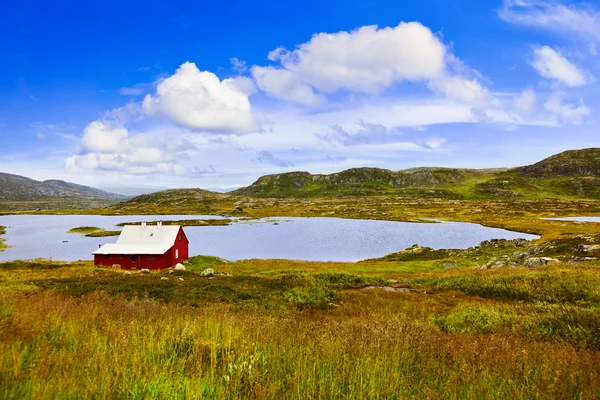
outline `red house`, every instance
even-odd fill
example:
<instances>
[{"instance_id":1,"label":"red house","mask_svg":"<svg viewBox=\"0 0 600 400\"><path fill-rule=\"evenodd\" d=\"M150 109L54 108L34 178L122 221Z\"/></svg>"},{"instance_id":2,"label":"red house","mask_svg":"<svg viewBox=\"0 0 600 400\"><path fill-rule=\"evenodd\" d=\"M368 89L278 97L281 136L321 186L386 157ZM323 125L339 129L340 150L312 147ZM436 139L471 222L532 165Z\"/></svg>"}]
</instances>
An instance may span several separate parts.
<instances>
[{"instance_id":1,"label":"red house","mask_svg":"<svg viewBox=\"0 0 600 400\"><path fill-rule=\"evenodd\" d=\"M118 265L124 269L166 269L189 258L189 242L181 226L162 226L161 221L157 225L149 226L145 223L133 226L128 225L124 227L116 243L106 244L94 251L94 262L96 266L111 266Z\"/></svg>"}]
</instances>

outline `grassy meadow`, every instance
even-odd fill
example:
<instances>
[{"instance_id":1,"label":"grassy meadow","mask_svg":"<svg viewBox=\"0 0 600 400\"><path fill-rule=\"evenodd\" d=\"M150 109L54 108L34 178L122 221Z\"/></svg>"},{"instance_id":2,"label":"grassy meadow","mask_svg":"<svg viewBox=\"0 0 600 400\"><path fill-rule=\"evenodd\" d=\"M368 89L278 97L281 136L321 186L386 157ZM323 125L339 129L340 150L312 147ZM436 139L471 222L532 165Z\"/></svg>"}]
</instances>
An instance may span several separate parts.
<instances>
[{"instance_id":1,"label":"grassy meadow","mask_svg":"<svg viewBox=\"0 0 600 400\"><path fill-rule=\"evenodd\" d=\"M600 215L600 202L591 200L465 201L384 197L356 199L252 199L225 195L213 200L195 196L168 207L168 200L96 210L102 214L235 214L248 217L283 216L324 216L419 221L436 218L477 223L541 235L535 242L491 241L467 250L436 250L415 247L377 259L352 263L310 262L279 260L245 260L233 262L206 256L192 257L186 271L164 271L147 274L95 267L88 261L68 263L39 260L0 263L0 398L120 398L185 399L228 398L251 399L391 398L454 399L596 399L600 392L600 252L584 248L600 243L600 225L539 219L569 215ZM523 255L556 259L555 263L535 268L523 267ZM504 261L501 268L474 269L493 260ZM200 275L208 267L217 271L211 278Z\"/></svg>"},{"instance_id":2,"label":"grassy meadow","mask_svg":"<svg viewBox=\"0 0 600 400\"><path fill-rule=\"evenodd\" d=\"M127 275L121 270L95 268L90 262L63 263L42 261L0 263L0 392L3 398L146 398L160 399L249 398L268 399L291 398L442 398L446 399L597 398L600 392L600 263L562 263L535 269L509 268L480 271L471 269L442 270L437 259L397 262L376 260L357 263L327 263L274 260L225 261L211 257L195 257L185 271ZM200 272L208 266L218 271L213 278L201 277Z\"/></svg>"}]
</instances>

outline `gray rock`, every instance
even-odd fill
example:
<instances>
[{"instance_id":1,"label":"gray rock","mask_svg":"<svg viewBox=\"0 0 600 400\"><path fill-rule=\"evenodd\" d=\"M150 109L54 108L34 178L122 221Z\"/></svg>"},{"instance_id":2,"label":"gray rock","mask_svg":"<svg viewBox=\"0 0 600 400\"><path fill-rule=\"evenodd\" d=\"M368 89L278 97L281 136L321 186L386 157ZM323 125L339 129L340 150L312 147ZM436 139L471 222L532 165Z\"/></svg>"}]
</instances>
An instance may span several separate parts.
<instances>
[{"instance_id":1,"label":"gray rock","mask_svg":"<svg viewBox=\"0 0 600 400\"><path fill-rule=\"evenodd\" d=\"M552 264L560 262L559 260L555 258L545 257L530 257L525 260L524 263L525 266L530 268L534 268L539 267L545 265Z\"/></svg>"},{"instance_id":2,"label":"gray rock","mask_svg":"<svg viewBox=\"0 0 600 400\"><path fill-rule=\"evenodd\" d=\"M445 262L443 266L444 266L444 270L458 269L458 265L457 262L453 261L454 262Z\"/></svg>"},{"instance_id":3,"label":"gray rock","mask_svg":"<svg viewBox=\"0 0 600 400\"><path fill-rule=\"evenodd\" d=\"M600 250L600 245L582 245L584 244L576 246L576 250L581 252L586 253L592 252Z\"/></svg>"},{"instance_id":4,"label":"gray rock","mask_svg":"<svg viewBox=\"0 0 600 400\"><path fill-rule=\"evenodd\" d=\"M175 265L174 270L177 271L185 271L186 269L184 265L180 263L179 263Z\"/></svg>"},{"instance_id":5,"label":"gray rock","mask_svg":"<svg viewBox=\"0 0 600 400\"><path fill-rule=\"evenodd\" d=\"M166 281L168 280L168 277L162 277L159 279Z\"/></svg>"},{"instance_id":6,"label":"gray rock","mask_svg":"<svg viewBox=\"0 0 600 400\"><path fill-rule=\"evenodd\" d=\"M494 269L504 267L506 266L506 262L501 260L499 261L497 261L488 267L490 269Z\"/></svg>"},{"instance_id":7,"label":"gray rock","mask_svg":"<svg viewBox=\"0 0 600 400\"><path fill-rule=\"evenodd\" d=\"M177 279L180 281L184 281L184 278L180 277Z\"/></svg>"},{"instance_id":8,"label":"gray rock","mask_svg":"<svg viewBox=\"0 0 600 400\"><path fill-rule=\"evenodd\" d=\"M520 260L524 259L530 254L526 251L516 250L512 255L513 259Z\"/></svg>"},{"instance_id":9,"label":"gray rock","mask_svg":"<svg viewBox=\"0 0 600 400\"><path fill-rule=\"evenodd\" d=\"M125 271L124 274L124 275L129 276L133 274L129 271Z\"/></svg>"},{"instance_id":10,"label":"gray rock","mask_svg":"<svg viewBox=\"0 0 600 400\"><path fill-rule=\"evenodd\" d=\"M214 269L210 268L206 268L206 269L202 271L200 275L204 277L210 277L214 276L215 273Z\"/></svg>"},{"instance_id":11,"label":"gray rock","mask_svg":"<svg viewBox=\"0 0 600 400\"><path fill-rule=\"evenodd\" d=\"M150 270L148 269L142 269L138 272L141 274L151 273L150 272Z\"/></svg>"}]
</instances>

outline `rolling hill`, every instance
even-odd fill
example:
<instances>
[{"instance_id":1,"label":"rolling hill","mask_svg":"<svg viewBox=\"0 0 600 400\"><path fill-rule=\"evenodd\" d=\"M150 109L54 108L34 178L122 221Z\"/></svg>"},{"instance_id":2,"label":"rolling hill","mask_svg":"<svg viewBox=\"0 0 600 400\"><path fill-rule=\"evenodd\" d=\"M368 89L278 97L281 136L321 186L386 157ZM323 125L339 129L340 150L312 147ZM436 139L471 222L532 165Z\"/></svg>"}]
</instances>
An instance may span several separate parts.
<instances>
[{"instance_id":1,"label":"rolling hill","mask_svg":"<svg viewBox=\"0 0 600 400\"><path fill-rule=\"evenodd\" d=\"M314 175L307 172L293 172L263 176L249 186L235 190L230 194L254 197L273 197L277 198L294 197L306 198L323 196L330 197L386 195L464 199L569 197L600 198L600 149L592 148L588 149L567 151L550 157L532 165L509 169L465 169L426 167L397 171L374 168L355 168L327 175L319 174Z\"/></svg>"},{"instance_id":2,"label":"rolling hill","mask_svg":"<svg viewBox=\"0 0 600 400\"><path fill-rule=\"evenodd\" d=\"M126 199L125 196L107 192L90 187L59 180L38 181L22 176L4 173L0 173L0 209L9 210L16 210L38 208L46 209L65 208L71 208L75 209L106 206Z\"/></svg>"},{"instance_id":3,"label":"rolling hill","mask_svg":"<svg viewBox=\"0 0 600 400\"><path fill-rule=\"evenodd\" d=\"M272 198L276 199L311 198L342 198L368 196L396 196L416 198L432 198L473 200L558 198L563 199L600 199L600 148L569 151L555 155L532 165L509 169L466 169L425 167L396 171L374 168L355 168L327 175L304 172L293 172L263 176L251 185L226 193L212 192L200 189L176 189L139 196L111 207L112 211L127 213L150 213L193 212L198 213L229 212L245 198Z\"/></svg>"}]
</instances>

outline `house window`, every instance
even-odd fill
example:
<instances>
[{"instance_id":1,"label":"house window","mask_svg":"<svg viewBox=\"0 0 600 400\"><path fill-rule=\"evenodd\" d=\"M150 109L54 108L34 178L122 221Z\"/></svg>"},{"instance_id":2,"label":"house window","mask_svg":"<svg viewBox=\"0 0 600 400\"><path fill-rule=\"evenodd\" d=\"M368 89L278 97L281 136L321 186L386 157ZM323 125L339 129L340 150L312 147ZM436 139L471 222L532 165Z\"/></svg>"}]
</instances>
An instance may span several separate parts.
<instances>
[{"instance_id":1,"label":"house window","mask_svg":"<svg viewBox=\"0 0 600 400\"><path fill-rule=\"evenodd\" d=\"M153 260L153 256L147 256L147 258L146 256L147 260Z\"/></svg>"},{"instance_id":2,"label":"house window","mask_svg":"<svg viewBox=\"0 0 600 400\"><path fill-rule=\"evenodd\" d=\"M179 254L178 249L175 249L175 258L178 259L179 258Z\"/></svg>"},{"instance_id":3,"label":"house window","mask_svg":"<svg viewBox=\"0 0 600 400\"><path fill-rule=\"evenodd\" d=\"M104 259L109 259L109 255L104 255Z\"/></svg>"},{"instance_id":4,"label":"house window","mask_svg":"<svg viewBox=\"0 0 600 400\"><path fill-rule=\"evenodd\" d=\"M123 259L123 257L124 256L120 255L118 257L119 260Z\"/></svg>"},{"instance_id":5,"label":"house window","mask_svg":"<svg viewBox=\"0 0 600 400\"><path fill-rule=\"evenodd\" d=\"M178 240L181 240L182 239L182 235L180 233L178 236Z\"/></svg>"},{"instance_id":6,"label":"house window","mask_svg":"<svg viewBox=\"0 0 600 400\"><path fill-rule=\"evenodd\" d=\"M136 256L131 256L131 260L132 262L136 262Z\"/></svg>"}]
</instances>

